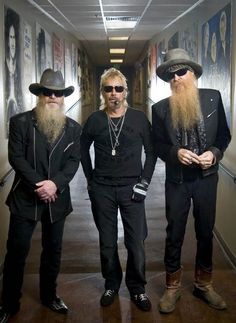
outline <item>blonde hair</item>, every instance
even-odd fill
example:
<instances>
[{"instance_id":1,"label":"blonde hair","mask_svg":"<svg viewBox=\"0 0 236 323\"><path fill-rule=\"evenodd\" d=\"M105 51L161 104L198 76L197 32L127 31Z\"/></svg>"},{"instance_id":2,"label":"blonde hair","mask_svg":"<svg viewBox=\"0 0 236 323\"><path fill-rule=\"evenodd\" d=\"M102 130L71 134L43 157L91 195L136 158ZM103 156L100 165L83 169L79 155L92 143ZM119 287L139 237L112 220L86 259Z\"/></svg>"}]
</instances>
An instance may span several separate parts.
<instances>
[{"instance_id":1,"label":"blonde hair","mask_svg":"<svg viewBox=\"0 0 236 323\"><path fill-rule=\"evenodd\" d=\"M100 83L100 98L101 102L100 106L100 110L106 110L106 103L104 97L103 87L106 82L109 78L118 78L121 80L122 84L124 87L124 91L126 91L126 93L125 97L123 101L123 104L126 108L128 105L126 98L128 93L127 84L127 80L125 76L117 69L112 67L107 70L105 70L101 76Z\"/></svg>"}]
</instances>

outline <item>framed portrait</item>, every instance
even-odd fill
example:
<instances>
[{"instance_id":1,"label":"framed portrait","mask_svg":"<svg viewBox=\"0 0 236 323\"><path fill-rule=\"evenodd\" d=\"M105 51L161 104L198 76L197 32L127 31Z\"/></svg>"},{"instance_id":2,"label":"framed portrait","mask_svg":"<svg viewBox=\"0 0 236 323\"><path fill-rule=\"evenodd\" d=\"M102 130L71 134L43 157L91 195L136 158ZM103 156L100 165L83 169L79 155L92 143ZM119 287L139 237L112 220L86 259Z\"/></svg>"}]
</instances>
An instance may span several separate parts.
<instances>
[{"instance_id":1,"label":"framed portrait","mask_svg":"<svg viewBox=\"0 0 236 323\"><path fill-rule=\"evenodd\" d=\"M231 3L228 4L202 25L202 49L201 56L203 72L201 79L201 86L214 88L220 91L221 93L229 127L231 123L231 104L230 100L231 96L231 76L230 78L231 69Z\"/></svg>"},{"instance_id":2,"label":"framed portrait","mask_svg":"<svg viewBox=\"0 0 236 323\"><path fill-rule=\"evenodd\" d=\"M22 92L21 71L21 46L22 42L21 25L20 15L10 8L5 6L4 9L4 32L5 40L4 38L5 46L5 114L5 120L6 136L8 137L9 120L12 116L16 114L24 111Z\"/></svg>"}]
</instances>

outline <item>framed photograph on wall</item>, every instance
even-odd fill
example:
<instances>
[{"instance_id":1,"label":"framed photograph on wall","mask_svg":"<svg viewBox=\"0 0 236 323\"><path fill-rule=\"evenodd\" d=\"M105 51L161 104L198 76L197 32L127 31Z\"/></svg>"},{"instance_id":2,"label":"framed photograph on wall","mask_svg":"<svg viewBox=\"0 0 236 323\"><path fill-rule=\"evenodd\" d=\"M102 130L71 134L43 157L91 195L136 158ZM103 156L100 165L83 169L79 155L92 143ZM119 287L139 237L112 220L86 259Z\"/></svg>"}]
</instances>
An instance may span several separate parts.
<instances>
[{"instance_id":1,"label":"framed photograph on wall","mask_svg":"<svg viewBox=\"0 0 236 323\"><path fill-rule=\"evenodd\" d=\"M230 100L231 96L231 29L231 3L228 4L202 25L202 49L201 56L203 71L204 71L201 78L201 86L214 88L220 91L221 93L229 127L231 123L231 104Z\"/></svg>"},{"instance_id":2,"label":"framed photograph on wall","mask_svg":"<svg viewBox=\"0 0 236 323\"><path fill-rule=\"evenodd\" d=\"M196 23L195 23L190 26L182 31L179 32L180 42L180 47L186 50L192 60L197 62L198 60L198 27Z\"/></svg>"},{"instance_id":3,"label":"framed photograph on wall","mask_svg":"<svg viewBox=\"0 0 236 323\"><path fill-rule=\"evenodd\" d=\"M51 68L53 67L52 62L52 52L51 37L50 35L40 24L36 23L36 68L37 80L39 83L42 74L45 69L47 68Z\"/></svg>"},{"instance_id":4,"label":"framed photograph on wall","mask_svg":"<svg viewBox=\"0 0 236 323\"><path fill-rule=\"evenodd\" d=\"M21 46L22 42L21 25L20 17L18 13L11 9L5 6L4 9L4 15L5 55L5 114L5 118L6 136L8 137L9 120L12 116L16 114L24 111L23 102L22 90L21 73Z\"/></svg>"},{"instance_id":5,"label":"framed photograph on wall","mask_svg":"<svg viewBox=\"0 0 236 323\"><path fill-rule=\"evenodd\" d=\"M33 67L32 60L32 29L30 25L26 22L24 20L23 25L23 74L24 76L22 80L22 87L24 95L24 105L26 110L32 109L32 95L29 90L28 88L30 83L32 83Z\"/></svg>"},{"instance_id":6,"label":"framed photograph on wall","mask_svg":"<svg viewBox=\"0 0 236 323\"><path fill-rule=\"evenodd\" d=\"M54 33L53 36L53 66L54 70L60 70L64 78L64 44L63 40Z\"/></svg>"}]
</instances>

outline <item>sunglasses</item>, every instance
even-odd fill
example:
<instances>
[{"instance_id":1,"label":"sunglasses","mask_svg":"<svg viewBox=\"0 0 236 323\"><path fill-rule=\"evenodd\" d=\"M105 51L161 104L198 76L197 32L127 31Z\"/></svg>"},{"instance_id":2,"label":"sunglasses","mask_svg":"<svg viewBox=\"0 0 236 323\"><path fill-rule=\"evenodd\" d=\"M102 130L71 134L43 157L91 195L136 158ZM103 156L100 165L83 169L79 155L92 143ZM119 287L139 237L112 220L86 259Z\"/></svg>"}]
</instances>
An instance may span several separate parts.
<instances>
[{"instance_id":1,"label":"sunglasses","mask_svg":"<svg viewBox=\"0 0 236 323\"><path fill-rule=\"evenodd\" d=\"M186 68L181 68L183 69L180 69L174 72L168 72L168 73L167 77L170 82L175 76L176 75L180 77L185 75L188 71L190 69Z\"/></svg>"},{"instance_id":2,"label":"sunglasses","mask_svg":"<svg viewBox=\"0 0 236 323\"><path fill-rule=\"evenodd\" d=\"M60 97L64 96L64 91L60 90L59 90L43 89L42 92L43 95L49 97L50 97L54 94L56 97Z\"/></svg>"},{"instance_id":3,"label":"sunglasses","mask_svg":"<svg viewBox=\"0 0 236 323\"><path fill-rule=\"evenodd\" d=\"M109 93L113 91L114 88L117 93L122 93L124 91L124 87L122 86L111 86L107 85L109 86L104 86L103 88L104 92Z\"/></svg>"}]
</instances>

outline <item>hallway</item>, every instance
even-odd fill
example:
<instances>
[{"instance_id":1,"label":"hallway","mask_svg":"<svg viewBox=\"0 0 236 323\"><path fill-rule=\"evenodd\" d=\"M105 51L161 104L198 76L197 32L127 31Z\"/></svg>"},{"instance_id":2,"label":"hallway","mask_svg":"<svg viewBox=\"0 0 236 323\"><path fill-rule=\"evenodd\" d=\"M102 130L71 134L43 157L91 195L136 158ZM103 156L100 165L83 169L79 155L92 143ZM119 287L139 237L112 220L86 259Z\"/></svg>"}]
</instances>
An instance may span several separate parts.
<instances>
[{"instance_id":1,"label":"hallway","mask_svg":"<svg viewBox=\"0 0 236 323\"><path fill-rule=\"evenodd\" d=\"M163 262L165 232L164 199L164 164L158 160L146 202L146 207L149 231L149 235L146 241L146 256L147 284L146 291L152 302L152 311L146 313L139 310L130 301L128 292L123 281L117 300L108 308L101 308L99 303L100 297L104 289L104 283L100 273L100 266L98 242L98 235L91 214L84 175L81 166L72 183L72 196L74 211L67 219L64 236L63 254L59 279L58 293L68 306L70 310L67 316L55 314L40 304L38 294L38 270L40 251L40 226L36 231L33 238L32 245L26 268L21 311L10 321L14 323L51 323L55 322L82 323L155 323L159 322L164 323L172 322L177 323L231 323L236 322L236 273L226 259L216 240L214 252L215 284L216 289L224 298L229 308L225 311L217 311L210 308L192 295L192 286L194 265L195 243L193 224L190 217L184 244L182 261L184 269L184 274L182 284L182 296L174 313L167 315L162 315L158 312L157 305L164 289L165 276ZM123 267L125 268L126 251L123 245L122 227L120 224L121 229L119 235L120 255Z\"/></svg>"}]
</instances>

